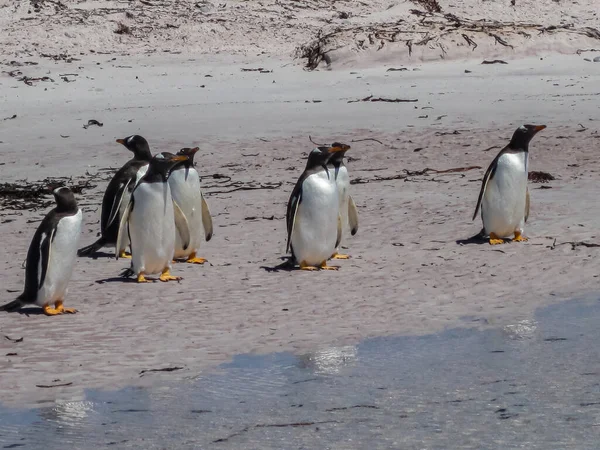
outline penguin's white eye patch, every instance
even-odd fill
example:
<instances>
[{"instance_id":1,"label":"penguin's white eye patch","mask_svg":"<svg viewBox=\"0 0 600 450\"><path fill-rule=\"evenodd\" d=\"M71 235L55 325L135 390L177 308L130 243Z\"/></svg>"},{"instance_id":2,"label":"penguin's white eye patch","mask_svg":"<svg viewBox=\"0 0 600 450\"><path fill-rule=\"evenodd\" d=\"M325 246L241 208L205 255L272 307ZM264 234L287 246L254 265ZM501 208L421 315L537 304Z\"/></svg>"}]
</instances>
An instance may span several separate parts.
<instances>
[{"instance_id":1,"label":"penguin's white eye patch","mask_svg":"<svg viewBox=\"0 0 600 450\"><path fill-rule=\"evenodd\" d=\"M154 156L158 159L165 159L164 155L161 153L159 153Z\"/></svg>"},{"instance_id":2,"label":"penguin's white eye patch","mask_svg":"<svg viewBox=\"0 0 600 450\"><path fill-rule=\"evenodd\" d=\"M54 195L57 195L61 190L65 189L64 185L63 187L59 187L54 189L53 192Z\"/></svg>"},{"instance_id":3,"label":"penguin's white eye patch","mask_svg":"<svg viewBox=\"0 0 600 450\"><path fill-rule=\"evenodd\" d=\"M131 136L127 138L126 143L129 144L130 144L133 139L134 136Z\"/></svg>"},{"instance_id":4,"label":"penguin's white eye patch","mask_svg":"<svg viewBox=\"0 0 600 450\"><path fill-rule=\"evenodd\" d=\"M519 128L519 130L524 131L526 131L527 127L526 129L525 125L521 125Z\"/></svg>"}]
</instances>

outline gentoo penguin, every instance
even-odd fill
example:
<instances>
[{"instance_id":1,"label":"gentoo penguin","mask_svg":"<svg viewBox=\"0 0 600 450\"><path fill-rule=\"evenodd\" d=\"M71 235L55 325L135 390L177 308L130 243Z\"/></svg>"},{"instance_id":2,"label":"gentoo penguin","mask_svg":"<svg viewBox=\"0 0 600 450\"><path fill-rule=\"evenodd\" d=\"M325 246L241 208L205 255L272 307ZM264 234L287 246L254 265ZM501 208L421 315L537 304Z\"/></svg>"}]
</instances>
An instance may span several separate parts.
<instances>
[{"instance_id":1,"label":"gentoo penguin","mask_svg":"<svg viewBox=\"0 0 600 450\"><path fill-rule=\"evenodd\" d=\"M132 256L131 267L122 274L128 276L135 274L138 282L146 282L145 275L160 273L160 281L178 280L182 278L170 275L171 262L174 257L176 229L183 241L183 248L187 248L190 239L188 226L186 218L179 207L173 202L168 180L171 171L179 162L187 160L187 156L179 155L164 152L156 155L151 159L147 172L138 183L133 191L120 223L115 254L119 258L119 248L122 248L125 237L129 236Z\"/></svg>"},{"instance_id":2,"label":"gentoo penguin","mask_svg":"<svg viewBox=\"0 0 600 450\"><path fill-rule=\"evenodd\" d=\"M334 174L334 178L336 182L339 198L339 207L342 226L342 235L347 227L349 226L352 237L358 232L358 213L353 198L349 195L350 181L347 169L344 163L344 158L346 151L350 149L349 145L334 142L331 147L341 147L342 151L335 152L331 157L327 165L329 172ZM332 256L333 259L348 259L349 255L339 254L339 245Z\"/></svg>"},{"instance_id":3,"label":"gentoo penguin","mask_svg":"<svg viewBox=\"0 0 600 450\"><path fill-rule=\"evenodd\" d=\"M76 259L78 241L82 226L82 213L78 206L72 191L66 187L59 187L52 191L57 205L44 218L35 233L29 247L26 260L25 285L23 293L15 300L0 307L0 310L15 311L27 304L36 304L42 307L45 315L56 315L66 313L75 313L76 309L64 308L63 303ZM54 307L49 306L54 303Z\"/></svg>"},{"instance_id":4,"label":"gentoo penguin","mask_svg":"<svg viewBox=\"0 0 600 450\"><path fill-rule=\"evenodd\" d=\"M535 134L544 129L546 125L522 125L515 131L509 144L503 149L499 153L489 166L484 176L473 219L477 216L480 206L485 235L489 236L489 243L492 245L505 243L503 238L508 238L514 235L513 241L526 241L527 237L523 237L524 225L529 215L529 194L527 186L528 176L528 144Z\"/></svg>"},{"instance_id":5,"label":"gentoo penguin","mask_svg":"<svg viewBox=\"0 0 600 450\"><path fill-rule=\"evenodd\" d=\"M288 237L286 251L291 250L293 260L304 270L316 270L320 269L337 270L338 266L327 266L326 262L334 252L341 238L342 225L339 213L339 199L334 174L329 171L327 167L328 160L334 153L344 151L343 147L330 146L332 147L318 147L312 150L309 155L306 167L295 186L288 203L286 217Z\"/></svg>"},{"instance_id":6,"label":"gentoo penguin","mask_svg":"<svg viewBox=\"0 0 600 450\"><path fill-rule=\"evenodd\" d=\"M133 153L133 158L125 163L117 172L109 183L105 192L102 203L101 222L101 237L94 243L77 251L79 256L87 256L94 253L104 246L116 244L119 224L124 210L129 202L131 193L139 180L146 172L150 161L152 157L147 140L140 135L134 135L121 139L115 141L121 144ZM119 250L120 257L126 258L131 257L124 252L129 244L127 237Z\"/></svg>"},{"instance_id":7,"label":"gentoo penguin","mask_svg":"<svg viewBox=\"0 0 600 450\"><path fill-rule=\"evenodd\" d=\"M206 259L196 256L203 238L208 242L211 238L213 233L212 220L208 206L201 191L199 174L194 167L194 156L200 148L183 148L176 154L187 156L187 160L177 166L172 170L168 180L173 200L180 207L188 222L190 235L190 241L187 249L183 249L183 242L181 236L177 232L175 247L175 259L186 258L186 262L200 264L206 263Z\"/></svg>"}]
</instances>

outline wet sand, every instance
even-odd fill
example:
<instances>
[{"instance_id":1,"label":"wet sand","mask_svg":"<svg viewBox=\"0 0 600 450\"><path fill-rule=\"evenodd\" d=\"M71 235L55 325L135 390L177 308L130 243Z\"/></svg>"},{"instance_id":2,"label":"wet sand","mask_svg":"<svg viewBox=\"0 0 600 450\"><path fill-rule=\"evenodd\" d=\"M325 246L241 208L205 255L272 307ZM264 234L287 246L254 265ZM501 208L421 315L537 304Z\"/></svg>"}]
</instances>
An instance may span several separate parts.
<instances>
[{"instance_id":1,"label":"wet sand","mask_svg":"<svg viewBox=\"0 0 600 450\"><path fill-rule=\"evenodd\" d=\"M200 376L181 368L186 380L174 383L163 378L152 387L100 390L90 389L71 399L31 410L0 407L0 440L9 448L49 448L139 448L278 449L282 448L381 449L448 449L596 449L600 413L598 348L600 307L597 296L537 309L529 318L486 330L472 330L470 323L481 316L463 317L463 326L439 333L420 336L396 336L368 339L355 345L335 346L324 345L300 355L285 352L263 355L238 355L217 370ZM160 374L145 373L149 379Z\"/></svg>"},{"instance_id":2,"label":"wet sand","mask_svg":"<svg viewBox=\"0 0 600 450\"><path fill-rule=\"evenodd\" d=\"M36 82L32 87L5 75L1 78L5 115L18 117L2 122L0 169L3 181L42 180L48 176L73 176L75 181L121 165L130 155L113 140L135 133L146 136L154 152L196 145L202 149L196 157L215 223L215 236L200 252L211 262L203 266L176 265L172 273L185 277L181 283L139 285L122 281L117 276L129 263L106 255L97 259L79 258L65 303L80 310L77 315L48 318L33 311L0 316L0 333L23 342L0 342L0 389L3 403L24 405L72 398L86 389L152 384L163 376L139 377L141 370L173 366L186 368L169 374L169 380L188 374L197 375L241 353L306 352L322 344L348 345L370 336L431 333L457 326L464 315L479 317L471 326L501 326L530 317L536 307L597 289L597 248L578 244L598 244L598 126L600 66L575 55L513 60L507 65L481 65L479 61L411 65L406 72L387 72L387 66L366 69L307 72L273 59L190 58L182 56L141 57L101 55L70 64L39 59L40 65L22 68L29 75L48 73L56 82ZM352 145L348 155L353 194L359 210L360 232L343 243L352 259L340 262L340 272L273 271L285 254L285 204L312 146L309 135L317 142L343 141ZM471 222L482 174L494 156L523 121L549 125L531 144L530 169L548 172L557 178L546 185L531 184L532 209L526 232L530 242L493 247L467 240L481 229L480 221ZM0 268L5 275L1 302L12 300L23 287L25 250L44 211L2 211ZM99 206L106 182L96 181L97 187L77 197L85 212L81 246L92 241L98 232ZM370 96L419 100L413 103L351 102ZM442 170L480 166L457 173L421 172L426 168ZM78 73L75 83L62 82L59 74ZM104 126L83 128L89 119L98 119ZM240 69L259 67L273 72L244 72ZM35 386L68 384L50 389Z\"/></svg>"}]
</instances>

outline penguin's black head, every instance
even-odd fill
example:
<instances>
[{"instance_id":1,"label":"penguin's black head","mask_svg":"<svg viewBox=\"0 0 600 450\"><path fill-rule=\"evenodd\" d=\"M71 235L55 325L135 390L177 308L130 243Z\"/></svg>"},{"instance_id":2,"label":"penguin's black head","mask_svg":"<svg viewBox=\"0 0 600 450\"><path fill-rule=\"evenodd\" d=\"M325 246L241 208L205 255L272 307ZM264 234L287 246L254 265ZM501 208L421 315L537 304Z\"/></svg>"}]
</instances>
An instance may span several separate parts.
<instances>
[{"instance_id":1,"label":"penguin's black head","mask_svg":"<svg viewBox=\"0 0 600 450\"><path fill-rule=\"evenodd\" d=\"M328 162L335 164L334 165L343 163L342 162L346 152L351 148L349 145L340 143L339 142L335 142L331 145L330 149L334 149L331 157Z\"/></svg>"},{"instance_id":2,"label":"penguin's black head","mask_svg":"<svg viewBox=\"0 0 600 450\"><path fill-rule=\"evenodd\" d=\"M121 144L125 146L128 150L132 151L134 155L134 159L145 161L150 161L152 157L147 140L139 135L132 135L122 139L117 139L116 142Z\"/></svg>"},{"instance_id":3,"label":"penguin's black head","mask_svg":"<svg viewBox=\"0 0 600 450\"><path fill-rule=\"evenodd\" d=\"M184 164L187 168L194 165L194 155L199 151L199 147L195 147L193 148L183 148L176 154L179 155L183 155L188 157L188 160L184 162Z\"/></svg>"},{"instance_id":4,"label":"penguin's black head","mask_svg":"<svg viewBox=\"0 0 600 450\"><path fill-rule=\"evenodd\" d=\"M163 152L155 155L150 161L150 162L147 174L155 174L159 175L164 180L168 179L171 172L178 164L182 163L188 159L188 157L184 155L176 155L172 153L168 152Z\"/></svg>"},{"instance_id":5,"label":"penguin's black head","mask_svg":"<svg viewBox=\"0 0 600 450\"><path fill-rule=\"evenodd\" d=\"M329 147L325 146L315 147L309 154L307 163L306 170L320 166L325 167L329 160L334 157L334 155L347 151L350 147L343 144L336 143Z\"/></svg>"},{"instance_id":6,"label":"penguin's black head","mask_svg":"<svg viewBox=\"0 0 600 450\"><path fill-rule=\"evenodd\" d=\"M513 135L509 145L511 149L528 151L528 145L532 138L540 131L546 128L546 125L533 125L527 124L521 126L517 128Z\"/></svg>"},{"instance_id":7,"label":"penguin's black head","mask_svg":"<svg viewBox=\"0 0 600 450\"><path fill-rule=\"evenodd\" d=\"M56 187L52 191L55 201L57 205L56 212L72 212L77 210L77 203L74 195L72 191L67 187Z\"/></svg>"}]
</instances>

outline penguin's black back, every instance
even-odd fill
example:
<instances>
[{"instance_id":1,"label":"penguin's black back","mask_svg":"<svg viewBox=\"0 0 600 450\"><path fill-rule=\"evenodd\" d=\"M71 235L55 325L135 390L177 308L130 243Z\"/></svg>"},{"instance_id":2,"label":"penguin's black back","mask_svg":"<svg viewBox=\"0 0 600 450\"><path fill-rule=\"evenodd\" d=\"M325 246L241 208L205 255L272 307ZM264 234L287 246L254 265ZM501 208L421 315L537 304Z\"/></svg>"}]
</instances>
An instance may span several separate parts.
<instances>
[{"instance_id":1,"label":"penguin's black back","mask_svg":"<svg viewBox=\"0 0 600 450\"><path fill-rule=\"evenodd\" d=\"M117 239L118 230L120 219L119 214L110 225L108 223L114 203L119 200L116 194L120 192L120 187L130 182L128 188L130 192L133 190L137 173L140 168L149 163L143 160L133 159L125 163L122 168L118 170L109 183L107 187L102 201L101 224L101 233L106 244L115 244Z\"/></svg>"}]
</instances>

